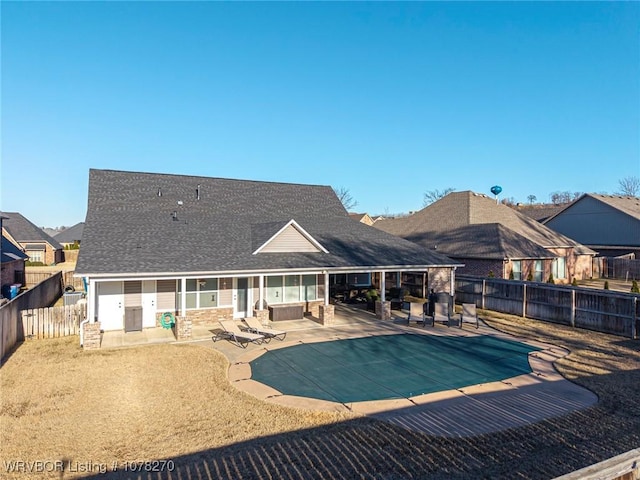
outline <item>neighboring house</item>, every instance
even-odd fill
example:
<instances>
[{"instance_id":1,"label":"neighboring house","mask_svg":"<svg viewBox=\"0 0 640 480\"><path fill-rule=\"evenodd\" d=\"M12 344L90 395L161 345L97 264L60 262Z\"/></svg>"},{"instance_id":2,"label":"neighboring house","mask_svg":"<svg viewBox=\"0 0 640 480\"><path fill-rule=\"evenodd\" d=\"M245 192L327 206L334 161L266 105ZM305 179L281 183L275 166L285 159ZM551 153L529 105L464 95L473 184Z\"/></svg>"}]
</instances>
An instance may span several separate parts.
<instances>
[{"instance_id":1,"label":"neighboring house","mask_svg":"<svg viewBox=\"0 0 640 480\"><path fill-rule=\"evenodd\" d=\"M65 229L60 232L54 236L55 240L59 242L64 248L68 248L70 246L76 246L80 245L82 237L84 226L84 222L81 222L73 226Z\"/></svg>"},{"instance_id":2,"label":"neighboring house","mask_svg":"<svg viewBox=\"0 0 640 480\"><path fill-rule=\"evenodd\" d=\"M554 204L543 204L525 205L519 204L515 207L517 211L541 223L543 223L549 218L561 211L567 204L556 205Z\"/></svg>"},{"instance_id":3,"label":"neighboring house","mask_svg":"<svg viewBox=\"0 0 640 480\"><path fill-rule=\"evenodd\" d=\"M5 286L17 284L25 285L25 263L28 257L18 246L13 243L6 237L2 234L0 245L0 292L4 291ZM0 231L4 221L6 220L6 217L0 217Z\"/></svg>"},{"instance_id":4,"label":"neighboring house","mask_svg":"<svg viewBox=\"0 0 640 480\"><path fill-rule=\"evenodd\" d=\"M543 222L548 228L570 237L598 252L602 256L618 256L634 254L636 258L640 258L640 198L631 196L622 196L595 194L585 194Z\"/></svg>"},{"instance_id":5,"label":"neighboring house","mask_svg":"<svg viewBox=\"0 0 640 480\"><path fill-rule=\"evenodd\" d=\"M13 243L17 245L28 255L31 262L40 262L46 265L53 265L63 261L63 248L61 244L19 213L13 212L0 212L5 218L2 225L3 229L3 234L9 238Z\"/></svg>"},{"instance_id":6,"label":"neighboring house","mask_svg":"<svg viewBox=\"0 0 640 480\"><path fill-rule=\"evenodd\" d=\"M440 252L466 265L458 273L482 276L494 276L499 278L532 279L536 281L547 281L551 273L557 283L570 283L574 278L581 279L590 278L592 274L592 258L595 252L571 239L551 230L538 222L486 196L469 191L449 193L450 194L410 216L376 221L374 227L414 242L426 248Z\"/></svg>"},{"instance_id":7,"label":"neighboring house","mask_svg":"<svg viewBox=\"0 0 640 480\"><path fill-rule=\"evenodd\" d=\"M330 309L329 287L340 277L359 276L379 287L385 303L385 289L396 286L401 272L416 272L426 275L431 287L444 292L452 292L455 268L463 266L438 253L352 220L331 187L92 169L89 175L88 209L76 271L88 283L88 319L98 321L103 330L133 330L156 326L167 312L190 318L194 324L215 324L217 320L255 316L264 318L268 307L292 306L316 317Z\"/></svg>"},{"instance_id":8,"label":"neighboring house","mask_svg":"<svg viewBox=\"0 0 640 480\"><path fill-rule=\"evenodd\" d=\"M370 226L375 222L367 213L349 213L349 216L353 219L360 222Z\"/></svg>"}]
</instances>

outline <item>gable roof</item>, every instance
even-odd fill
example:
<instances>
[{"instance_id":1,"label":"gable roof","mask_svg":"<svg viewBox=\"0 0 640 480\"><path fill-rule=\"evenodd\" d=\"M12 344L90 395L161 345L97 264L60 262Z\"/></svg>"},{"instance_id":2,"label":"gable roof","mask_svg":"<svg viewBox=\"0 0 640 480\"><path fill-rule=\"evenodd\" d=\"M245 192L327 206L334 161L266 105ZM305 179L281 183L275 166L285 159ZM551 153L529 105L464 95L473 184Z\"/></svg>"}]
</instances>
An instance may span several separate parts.
<instances>
[{"instance_id":1,"label":"gable roof","mask_svg":"<svg viewBox=\"0 0 640 480\"><path fill-rule=\"evenodd\" d=\"M267 240L256 249L253 254L263 253L294 252L323 252L328 253L327 250L292 219L280 228ZM269 230L263 229L263 233Z\"/></svg>"},{"instance_id":2,"label":"gable roof","mask_svg":"<svg viewBox=\"0 0 640 480\"><path fill-rule=\"evenodd\" d=\"M637 220L640 220L640 197L632 196L607 195L590 193L588 194L584 194L573 202L567 205L553 215L543 221L546 224L554 218L570 209L579 202L583 201L586 198L591 198L605 204L614 209L624 213Z\"/></svg>"},{"instance_id":3,"label":"gable roof","mask_svg":"<svg viewBox=\"0 0 640 480\"><path fill-rule=\"evenodd\" d=\"M5 263L10 262L17 260L27 260L29 257L22 251L12 242L2 234L1 241L1 254L0 259L1 263Z\"/></svg>"},{"instance_id":4,"label":"gable roof","mask_svg":"<svg viewBox=\"0 0 640 480\"><path fill-rule=\"evenodd\" d=\"M282 183L92 169L89 174L88 210L75 273L86 275L128 274L215 273L262 272L289 270L355 269L365 267L460 266L449 258L350 219L347 213L331 187ZM310 238L325 248L327 252L253 253L287 224L292 225L291 220Z\"/></svg>"},{"instance_id":5,"label":"gable roof","mask_svg":"<svg viewBox=\"0 0 640 480\"><path fill-rule=\"evenodd\" d=\"M521 246L515 250L519 251L524 244L518 239L523 238L528 239L530 246L536 245L543 249L574 247L578 253L595 254L593 251L571 239L551 230L533 219L519 213L506 205L499 204L488 196L468 191L451 193L412 215L396 219L379 220L374 226L390 233L406 238L417 238L429 232L443 234L452 231L471 233L472 229L458 230L473 225L500 224L502 228L494 232L502 235L504 258L510 258L506 240L511 239ZM472 237L464 244L464 248L471 248L472 243L488 242L488 245L476 247L482 249L491 249L496 241L485 234L489 231L485 228L477 238ZM506 230L511 231L508 235Z\"/></svg>"},{"instance_id":6,"label":"gable roof","mask_svg":"<svg viewBox=\"0 0 640 480\"><path fill-rule=\"evenodd\" d=\"M3 227L14 240L22 244L27 243L38 243L42 242L47 243L55 249L63 249L61 244L19 213L15 212L0 212L0 215L4 217L2 224Z\"/></svg>"},{"instance_id":7,"label":"gable roof","mask_svg":"<svg viewBox=\"0 0 640 480\"><path fill-rule=\"evenodd\" d=\"M79 223L60 232L53 237L60 243L73 243L77 241L81 241L84 227L84 222L79 222Z\"/></svg>"}]
</instances>

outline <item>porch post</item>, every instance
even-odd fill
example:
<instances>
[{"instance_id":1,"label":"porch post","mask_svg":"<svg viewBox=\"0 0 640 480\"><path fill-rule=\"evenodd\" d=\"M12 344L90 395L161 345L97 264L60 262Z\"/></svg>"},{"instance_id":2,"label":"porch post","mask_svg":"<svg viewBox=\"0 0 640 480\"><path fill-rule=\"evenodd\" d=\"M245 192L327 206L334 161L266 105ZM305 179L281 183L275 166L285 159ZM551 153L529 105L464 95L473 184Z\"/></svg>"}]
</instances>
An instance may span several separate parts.
<instances>
[{"instance_id":1,"label":"porch post","mask_svg":"<svg viewBox=\"0 0 640 480\"><path fill-rule=\"evenodd\" d=\"M186 277L184 277L180 279L181 281L181 293L182 291L180 306L180 316L186 317L186 286L187 288L186 281Z\"/></svg>"},{"instance_id":2,"label":"porch post","mask_svg":"<svg viewBox=\"0 0 640 480\"><path fill-rule=\"evenodd\" d=\"M87 318L91 323L96 322L96 308L97 298L96 283L94 279L90 279L88 288L87 313Z\"/></svg>"},{"instance_id":3,"label":"porch post","mask_svg":"<svg viewBox=\"0 0 640 480\"><path fill-rule=\"evenodd\" d=\"M259 278L259 299L258 310L262 310L264 305L264 275L260 273Z\"/></svg>"},{"instance_id":4,"label":"porch post","mask_svg":"<svg viewBox=\"0 0 640 480\"><path fill-rule=\"evenodd\" d=\"M323 271L324 277L324 305L329 305L329 276L328 271Z\"/></svg>"},{"instance_id":5,"label":"porch post","mask_svg":"<svg viewBox=\"0 0 640 480\"><path fill-rule=\"evenodd\" d=\"M384 302L385 300L386 280L386 273L384 272L380 272L381 277L380 286L381 284L380 290L381 288L381 301Z\"/></svg>"}]
</instances>

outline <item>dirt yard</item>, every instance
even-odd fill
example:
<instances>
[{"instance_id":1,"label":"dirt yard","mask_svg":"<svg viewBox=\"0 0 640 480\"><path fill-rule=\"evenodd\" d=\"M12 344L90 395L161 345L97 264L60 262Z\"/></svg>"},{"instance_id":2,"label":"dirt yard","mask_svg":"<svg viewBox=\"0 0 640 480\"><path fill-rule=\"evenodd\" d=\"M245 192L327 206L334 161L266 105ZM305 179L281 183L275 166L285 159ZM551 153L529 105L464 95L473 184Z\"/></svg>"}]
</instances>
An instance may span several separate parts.
<instances>
[{"instance_id":1,"label":"dirt yard","mask_svg":"<svg viewBox=\"0 0 640 480\"><path fill-rule=\"evenodd\" d=\"M593 408L526 427L468 439L434 438L370 419L341 414L310 412L274 406L237 391L226 378L228 363L219 352L196 345L162 345L82 353L76 337L28 342L20 346L0 369L1 415L0 442L0 478L59 478L64 464L64 479L103 473L112 478L230 478L367 478L386 479L415 478L507 478L548 479L603 460L640 446L640 410L637 403L640 390L640 341L505 316L486 319L493 327L532 339L558 344L572 351L555 366L565 376L597 393L601 401Z\"/></svg>"}]
</instances>

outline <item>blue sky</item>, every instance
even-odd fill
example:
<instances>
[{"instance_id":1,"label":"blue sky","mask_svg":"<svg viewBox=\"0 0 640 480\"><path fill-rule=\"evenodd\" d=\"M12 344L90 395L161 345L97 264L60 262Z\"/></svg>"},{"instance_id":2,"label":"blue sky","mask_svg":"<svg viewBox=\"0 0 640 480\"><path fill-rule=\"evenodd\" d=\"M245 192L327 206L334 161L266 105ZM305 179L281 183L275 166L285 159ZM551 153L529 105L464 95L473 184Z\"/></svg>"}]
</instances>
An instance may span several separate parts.
<instances>
[{"instance_id":1,"label":"blue sky","mask_svg":"<svg viewBox=\"0 0 640 480\"><path fill-rule=\"evenodd\" d=\"M1 210L20 212L39 226L72 225L85 219L89 168L112 169L328 185L346 188L358 203L354 210L374 214L393 214L422 208L424 192L449 188L487 193L496 184L503 186L503 195L525 203L530 194L545 203L553 191L615 193L620 179L640 175L640 2L626 2L262 3L168 2L2 2L0 8L2 27L2 120Z\"/></svg>"}]
</instances>

